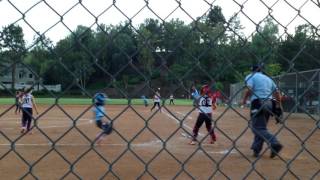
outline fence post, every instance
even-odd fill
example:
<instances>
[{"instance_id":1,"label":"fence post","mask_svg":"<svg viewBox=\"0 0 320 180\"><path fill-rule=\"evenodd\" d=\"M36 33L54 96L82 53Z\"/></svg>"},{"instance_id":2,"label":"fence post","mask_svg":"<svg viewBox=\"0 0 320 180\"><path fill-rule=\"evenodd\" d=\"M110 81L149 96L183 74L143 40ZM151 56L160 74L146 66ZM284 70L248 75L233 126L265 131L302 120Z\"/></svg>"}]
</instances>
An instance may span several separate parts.
<instances>
[{"instance_id":1,"label":"fence post","mask_svg":"<svg viewBox=\"0 0 320 180\"><path fill-rule=\"evenodd\" d=\"M295 91L295 99L296 103L299 103L298 92L298 72L296 72L295 87L296 88ZM294 106L297 107L295 109L295 113L299 112L298 111L298 106Z\"/></svg>"},{"instance_id":2,"label":"fence post","mask_svg":"<svg viewBox=\"0 0 320 180\"><path fill-rule=\"evenodd\" d=\"M317 112L320 120L320 70L318 70L318 84L317 82L318 88L318 92L317 93L318 99L317 108Z\"/></svg>"}]
</instances>

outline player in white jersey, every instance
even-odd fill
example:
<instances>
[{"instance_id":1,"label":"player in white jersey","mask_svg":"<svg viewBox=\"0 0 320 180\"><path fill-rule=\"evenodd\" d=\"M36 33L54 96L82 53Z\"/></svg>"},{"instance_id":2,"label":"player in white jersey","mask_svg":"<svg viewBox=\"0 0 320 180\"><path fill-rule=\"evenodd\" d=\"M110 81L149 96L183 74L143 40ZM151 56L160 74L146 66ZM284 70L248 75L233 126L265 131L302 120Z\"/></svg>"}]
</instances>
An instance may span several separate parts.
<instances>
[{"instance_id":1,"label":"player in white jersey","mask_svg":"<svg viewBox=\"0 0 320 180\"><path fill-rule=\"evenodd\" d=\"M160 106L161 98L160 93L157 91L154 96L154 100L153 98L154 102L154 104L152 108L151 107L151 112L157 105L161 113L161 104Z\"/></svg>"},{"instance_id":2,"label":"player in white jersey","mask_svg":"<svg viewBox=\"0 0 320 180\"><path fill-rule=\"evenodd\" d=\"M214 132L214 130L212 126L212 113L213 109L216 109L215 101L212 99L210 90L208 85L203 85L205 86L202 86L200 94L202 96L198 99L198 103L199 115L197 119L196 123L193 129L193 133L191 142L188 144L195 145L197 141L198 131L202 125L204 121L206 125L206 128L210 136L210 140L209 143L212 144L216 141L216 136Z\"/></svg>"},{"instance_id":3,"label":"player in white jersey","mask_svg":"<svg viewBox=\"0 0 320 180\"><path fill-rule=\"evenodd\" d=\"M36 106L34 98L32 94L32 88L26 89L22 96L21 106L22 110L22 128L21 133L26 133L30 131L31 129L31 124L32 120L33 110L33 108L38 115L38 113L37 106Z\"/></svg>"},{"instance_id":4,"label":"player in white jersey","mask_svg":"<svg viewBox=\"0 0 320 180\"><path fill-rule=\"evenodd\" d=\"M170 100L169 104L171 105L171 104L175 105L174 102L174 97L172 93L170 96Z\"/></svg>"}]
</instances>

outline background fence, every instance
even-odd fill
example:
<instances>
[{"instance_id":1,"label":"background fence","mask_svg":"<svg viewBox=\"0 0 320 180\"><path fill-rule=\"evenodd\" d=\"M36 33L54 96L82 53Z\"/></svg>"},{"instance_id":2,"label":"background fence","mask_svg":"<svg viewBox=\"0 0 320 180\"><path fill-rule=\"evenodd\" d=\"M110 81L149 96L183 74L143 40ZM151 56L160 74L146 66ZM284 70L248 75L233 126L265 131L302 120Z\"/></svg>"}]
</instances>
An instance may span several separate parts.
<instances>
[{"instance_id":1,"label":"background fence","mask_svg":"<svg viewBox=\"0 0 320 180\"><path fill-rule=\"evenodd\" d=\"M320 105L319 96L320 98L319 91L319 69L315 69L313 70L296 72L292 73L286 73L282 75L274 77L273 78L281 91L283 96L283 106L285 111L288 112L293 111L291 112L303 113L305 112L313 114L319 114ZM232 104L239 105L243 97L243 88L245 87L244 83L240 82L241 83L230 84L230 93L231 97L235 97L232 100Z\"/></svg>"}]
</instances>

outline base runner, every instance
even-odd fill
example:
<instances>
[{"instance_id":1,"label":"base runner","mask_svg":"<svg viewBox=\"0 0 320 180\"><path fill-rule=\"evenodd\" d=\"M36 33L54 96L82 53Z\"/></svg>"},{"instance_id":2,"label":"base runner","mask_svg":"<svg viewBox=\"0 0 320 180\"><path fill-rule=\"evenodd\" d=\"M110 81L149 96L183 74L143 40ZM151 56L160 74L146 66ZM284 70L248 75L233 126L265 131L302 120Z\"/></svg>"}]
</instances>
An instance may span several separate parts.
<instances>
[{"instance_id":1,"label":"base runner","mask_svg":"<svg viewBox=\"0 0 320 180\"><path fill-rule=\"evenodd\" d=\"M111 134L112 130L112 125L111 123L103 122L103 116L104 118L106 114L104 106L105 105L106 95L102 93L96 93L94 97L94 106L93 110L95 118L96 126L102 130L102 132L98 133L96 139L96 143L99 145L101 143L105 136Z\"/></svg>"}]
</instances>

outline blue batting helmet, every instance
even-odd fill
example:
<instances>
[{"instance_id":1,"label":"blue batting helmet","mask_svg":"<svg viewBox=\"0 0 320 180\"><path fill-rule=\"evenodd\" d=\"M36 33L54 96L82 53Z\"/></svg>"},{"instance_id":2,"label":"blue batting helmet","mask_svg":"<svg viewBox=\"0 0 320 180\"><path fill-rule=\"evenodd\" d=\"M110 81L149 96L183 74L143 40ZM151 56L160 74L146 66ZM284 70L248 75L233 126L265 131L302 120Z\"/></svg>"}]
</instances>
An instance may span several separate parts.
<instances>
[{"instance_id":1,"label":"blue batting helmet","mask_svg":"<svg viewBox=\"0 0 320 180\"><path fill-rule=\"evenodd\" d=\"M94 96L94 104L98 106L104 105L105 104L106 96L105 94L101 93L96 93Z\"/></svg>"}]
</instances>

